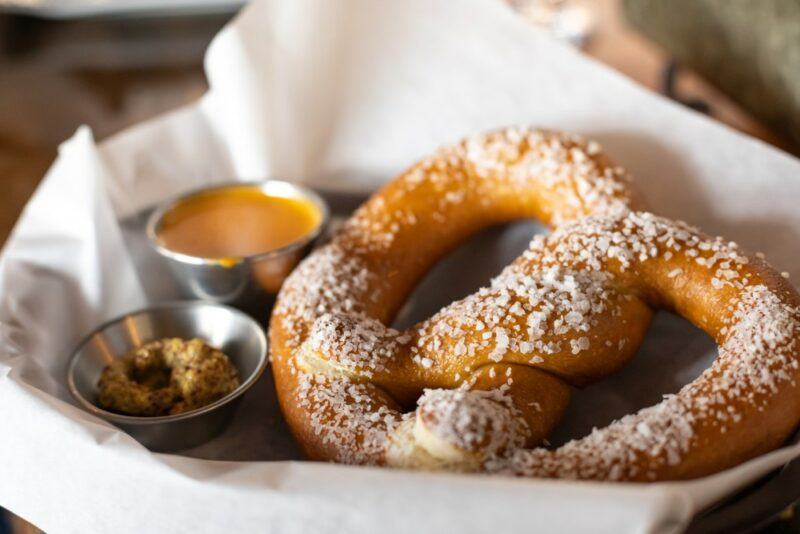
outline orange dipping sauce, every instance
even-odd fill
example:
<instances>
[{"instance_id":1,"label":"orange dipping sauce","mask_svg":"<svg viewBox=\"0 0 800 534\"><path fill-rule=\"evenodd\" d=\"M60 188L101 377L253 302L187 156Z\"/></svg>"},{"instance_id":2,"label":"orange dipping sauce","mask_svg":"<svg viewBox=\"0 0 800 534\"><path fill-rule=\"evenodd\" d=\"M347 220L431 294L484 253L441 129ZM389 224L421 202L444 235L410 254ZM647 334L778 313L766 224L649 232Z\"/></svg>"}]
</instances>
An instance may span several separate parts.
<instances>
[{"instance_id":1,"label":"orange dipping sauce","mask_svg":"<svg viewBox=\"0 0 800 534\"><path fill-rule=\"evenodd\" d=\"M172 251L198 257L220 260L250 256L278 249L303 238L314 232L322 222L322 212L311 200L293 197L284 197L267 194L258 187L244 185L221 188L200 193L181 201L164 214L156 231L157 237L161 245Z\"/></svg>"}]
</instances>

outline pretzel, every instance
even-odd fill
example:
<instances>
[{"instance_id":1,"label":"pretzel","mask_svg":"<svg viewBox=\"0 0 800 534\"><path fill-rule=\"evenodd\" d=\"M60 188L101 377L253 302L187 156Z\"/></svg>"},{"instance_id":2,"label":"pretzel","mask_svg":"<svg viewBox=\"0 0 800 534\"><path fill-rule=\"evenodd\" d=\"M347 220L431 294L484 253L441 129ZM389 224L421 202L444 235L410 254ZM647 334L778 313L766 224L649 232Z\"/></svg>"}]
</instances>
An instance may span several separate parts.
<instances>
[{"instance_id":1,"label":"pretzel","mask_svg":"<svg viewBox=\"0 0 800 534\"><path fill-rule=\"evenodd\" d=\"M411 167L363 204L330 243L311 254L288 279L278 297L270 325L272 366L281 407L294 435L310 458L350 463L581 479L640 481L694 478L723 470L783 444L800 420L799 365L800 295L760 257L747 257L735 244L705 235L692 227L641 211L627 175L592 142L563 133L519 128L469 138ZM658 403L553 450L542 445L568 405L571 387L581 387L613 373L633 355L643 338L655 308L675 311L712 336L719 345L719 356L700 377ZM403 332L387 327L412 288L436 261L470 235L489 225L531 216L553 228L549 236L535 236L529 248L485 288L440 310L436 315Z\"/></svg>"}]
</instances>

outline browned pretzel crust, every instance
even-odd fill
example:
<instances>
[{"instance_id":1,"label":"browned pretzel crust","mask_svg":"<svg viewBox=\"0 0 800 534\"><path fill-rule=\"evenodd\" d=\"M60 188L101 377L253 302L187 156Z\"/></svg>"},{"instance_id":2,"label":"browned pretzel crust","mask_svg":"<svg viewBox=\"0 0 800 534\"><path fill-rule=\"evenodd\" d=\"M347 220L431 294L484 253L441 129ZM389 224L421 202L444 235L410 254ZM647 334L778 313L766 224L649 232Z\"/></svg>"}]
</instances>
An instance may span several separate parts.
<instances>
[{"instance_id":1,"label":"browned pretzel crust","mask_svg":"<svg viewBox=\"0 0 800 534\"><path fill-rule=\"evenodd\" d=\"M413 166L366 202L331 243L315 252L290 276L280 293L270 327L273 368L280 404L294 434L310 457L351 463L512 473L535 476L616 480L659 480L697 477L722 470L779 446L800 421L799 365L800 298L790 284L758 258L748 258L732 243L709 237L688 226L637 210L627 175L602 153L598 145L570 135L530 129L512 129L468 139ZM673 310L710 334L720 346L719 357L703 375L663 401L552 451L539 446L560 418L569 400L570 387L591 383L615 371L633 355L644 335L655 307ZM529 249L482 290L441 310L435 316L401 333L386 326L415 284L439 258L470 235L488 225L533 216L554 228L552 235L535 237Z\"/></svg>"}]
</instances>

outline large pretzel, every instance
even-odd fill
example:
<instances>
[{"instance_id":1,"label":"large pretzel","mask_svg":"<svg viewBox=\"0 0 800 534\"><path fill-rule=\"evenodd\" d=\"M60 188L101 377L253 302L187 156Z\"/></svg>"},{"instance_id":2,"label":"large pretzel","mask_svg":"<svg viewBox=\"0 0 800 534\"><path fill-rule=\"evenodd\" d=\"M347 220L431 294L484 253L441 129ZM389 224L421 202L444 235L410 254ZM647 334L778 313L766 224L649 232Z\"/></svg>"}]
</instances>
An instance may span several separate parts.
<instances>
[{"instance_id":1,"label":"large pretzel","mask_svg":"<svg viewBox=\"0 0 800 534\"><path fill-rule=\"evenodd\" d=\"M307 258L284 284L271 321L271 354L279 400L294 435L310 457L350 463L514 473L534 476L618 480L658 480L696 477L722 470L779 446L800 421L800 356L800 296L759 257L746 257L735 244L709 237L684 224L637 211L625 171L611 163L596 144L565 134L516 128L466 140L420 162L386 186L359 209L333 241ZM719 357L700 377L663 401L554 450L540 447L568 404L571 386L581 386L614 372L634 354L644 335L655 307L675 311L711 335L719 345ZM526 217L536 218L555 228L549 236L536 236L529 248L484 289L443 309L433 317L403 332L386 327L411 289L435 261L474 232L489 225Z\"/></svg>"}]
</instances>

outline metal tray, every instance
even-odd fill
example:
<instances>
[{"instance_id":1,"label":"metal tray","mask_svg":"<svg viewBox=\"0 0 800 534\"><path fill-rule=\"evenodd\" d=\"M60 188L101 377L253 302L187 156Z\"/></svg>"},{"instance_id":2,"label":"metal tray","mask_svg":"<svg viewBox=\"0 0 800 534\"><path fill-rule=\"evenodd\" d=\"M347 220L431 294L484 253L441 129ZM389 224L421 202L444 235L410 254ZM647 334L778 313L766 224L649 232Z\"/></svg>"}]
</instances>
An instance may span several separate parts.
<instances>
[{"instance_id":1,"label":"metal tray","mask_svg":"<svg viewBox=\"0 0 800 534\"><path fill-rule=\"evenodd\" d=\"M483 231L442 261L422 282L398 315L394 325L402 327L435 313L441 306L466 295L483 285L526 247L533 233L546 231L540 225L528 221ZM201 458L235 460L282 460L303 458L280 417L270 373L265 373L265 380L256 386L261 393L252 395L244 402L258 402L259 418L244 416L234 420L224 435L214 442L186 451L187 455ZM690 533L750 532L774 518L800 497L800 460L795 460L696 516L688 528ZM123 233L139 273L148 273L140 278L151 301L171 300L177 296L177 289L166 268L147 243L143 230L149 211L145 211L122 222ZM646 358L657 352L669 353L672 347L688 352L707 353L714 343L707 336L681 319L665 313L657 315L651 328L654 337L677 340L678 345L659 346L656 351L646 339L640 351ZM573 420L567 433L559 429L551 440L556 444L589 432L592 426L600 426L629 412L599 414L588 408L598 388L593 386L575 393L574 398L582 408L567 413ZM333 231L366 197L362 195L319 191L331 206ZM631 387L641 376L641 358L635 358L624 369L603 381L601 388L616 388L630 396ZM635 401L643 407L656 402L663 393L674 392L680 385L672 378L657 384L659 390L639 393ZM264 324L268 321L269 309L249 311ZM700 372L694 367L689 375L686 370L673 368L687 382ZM260 443L269 450L269 455L257 452ZM270 436L268 444L263 442L265 434ZM225 446L220 445L220 439L227 439ZM244 405L240 412L248 413ZM700 362L703 369L708 362Z\"/></svg>"},{"instance_id":2,"label":"metal tray","mask_svg":"<svg viewBox=\"0 0 800 534\"><path fill-rule=\"evenodd\" d=\"M185 14L233 13L245 4L247 0L84 0L0 0L0 12L29 15L49 19L74 19L90 17L146 17Z\"/></svg>"}]
</instances>

